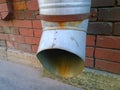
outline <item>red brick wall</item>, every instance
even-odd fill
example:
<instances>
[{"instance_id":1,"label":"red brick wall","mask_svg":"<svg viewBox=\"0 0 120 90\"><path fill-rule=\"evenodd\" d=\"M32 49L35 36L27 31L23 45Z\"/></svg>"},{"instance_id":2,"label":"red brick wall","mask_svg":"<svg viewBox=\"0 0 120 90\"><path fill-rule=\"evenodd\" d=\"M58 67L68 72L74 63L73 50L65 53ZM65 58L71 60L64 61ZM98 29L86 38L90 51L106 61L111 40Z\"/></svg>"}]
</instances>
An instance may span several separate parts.
<instances>
[{"instance_id":1,"label":"red brick wall","mask_svg":"<svg viewBox=\"0 0 120 90\"><path fill-rule=\"evenodd\" d=\"M92 3L91 16L88 31L89 36L88 34L87 49L87 57L86 66L98 69L120 74L120 0L92 0Z\"/></svg>"},{"instance_id":2,"label":"red brick wall","mask_svg":"<svg viewBox=\"0 0 120 90\"><path fill-rule=\"evenodd\" d=\"M11 48L21 50L26 52L35 53L37 49L42 30L41 31L41 26L39 16L39 12L37 0L13 0L14 12L14 19L12 20L6 21L0 20L0 46L8 46L6 47ZM2 5L4 0L0 0L0 6ZM5 8L4 6L3 8Z\"/></svg>"},{"instance_id":3,"label":"red brick wall","mask_svg":"<svg viewBox=\"0 0 120 90\"><path fill-rule=\"evenodd\" d=\"M92 0L92 3L91 16L88 31L87 41L86 56L86 66L89 67L107 71L120 74L120 0ZM39 41L41 34L42 31L41 26L39 15L39 12L37 0L13 0L14 12L14 19L7 21L0 20L0 46L15 49L20 50L31 53L36 53L38 47ZM1 7L5 0L0 0L0 7ZM4 6L1 8L5 8ZM1 18L1 13L0 16Z\"/></svg>"}]
</instances>

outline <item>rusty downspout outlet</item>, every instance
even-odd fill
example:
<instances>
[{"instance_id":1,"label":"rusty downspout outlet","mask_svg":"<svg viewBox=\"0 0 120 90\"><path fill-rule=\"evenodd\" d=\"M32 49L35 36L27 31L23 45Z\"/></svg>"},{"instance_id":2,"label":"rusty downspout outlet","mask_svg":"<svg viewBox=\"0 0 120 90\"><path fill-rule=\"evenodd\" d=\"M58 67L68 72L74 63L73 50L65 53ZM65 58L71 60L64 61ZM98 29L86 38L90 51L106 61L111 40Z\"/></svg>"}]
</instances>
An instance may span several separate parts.
<instances>
[{"instance_id":1,"label":"rusty downspout outlet","mask_svg":"<svg viewBox=\"0 0 120 90\"><path fill-rule=\"evenodd\" d=\"M86 40L86 35L88 24L88 20L90 9L91 4L91 0L37 0L39 1L39 5L41 17L42 27L43 27L43 31L41 39L38 50L37 56L40 61L45 69L54 74L63 77L72 77L81 73L84 67L85 54Z\"/></svg>"}]
</instances>

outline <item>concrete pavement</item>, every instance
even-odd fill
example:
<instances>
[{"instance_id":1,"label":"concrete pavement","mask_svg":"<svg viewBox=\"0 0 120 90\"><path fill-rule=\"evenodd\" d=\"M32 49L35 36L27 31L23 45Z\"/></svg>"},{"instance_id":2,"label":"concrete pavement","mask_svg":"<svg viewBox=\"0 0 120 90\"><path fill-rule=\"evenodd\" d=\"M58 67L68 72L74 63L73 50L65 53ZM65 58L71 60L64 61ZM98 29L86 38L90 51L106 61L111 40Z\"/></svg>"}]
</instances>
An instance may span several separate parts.
<instances>
[{"instance_id":1,"label":"concrete pavement","mask_svg":"<svg viewBox=\"0 0 120 90\"><path fill-rule=\"evenodd\" d=\"M59 82L51 79L42 77L41 74L40 70L38 70L38 69L23 65L14 63L7 61L0 60L0 90L80 90L82 89L78 88L65 84Z\"/></svg>"}]
</instances>

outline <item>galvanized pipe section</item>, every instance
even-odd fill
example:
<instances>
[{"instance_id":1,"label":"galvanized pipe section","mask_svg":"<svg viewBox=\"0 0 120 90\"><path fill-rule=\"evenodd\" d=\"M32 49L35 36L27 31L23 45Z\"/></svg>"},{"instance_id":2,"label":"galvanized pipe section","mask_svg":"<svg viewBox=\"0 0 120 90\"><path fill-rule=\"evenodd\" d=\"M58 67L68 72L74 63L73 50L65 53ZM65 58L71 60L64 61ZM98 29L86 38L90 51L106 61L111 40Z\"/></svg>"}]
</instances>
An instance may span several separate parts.
<instances>
[{"instance_id":1,"label":"galvanized pipe section","mask_svg":"<svg viewBox=\"0 0 120 90\"><path fill-rule=\"evenodd\" d=\"M38 50L37 56L40 61L45 68L46 69L52 73L59 76L64 77L72 77L82 72L84 65L85 55L86 39L86 35L88 24L88 17L90 10L91 0L39 0L39 5L40 9L41 19L43 30L43 31L40 43Z\"/></svg>"}]
</instances>

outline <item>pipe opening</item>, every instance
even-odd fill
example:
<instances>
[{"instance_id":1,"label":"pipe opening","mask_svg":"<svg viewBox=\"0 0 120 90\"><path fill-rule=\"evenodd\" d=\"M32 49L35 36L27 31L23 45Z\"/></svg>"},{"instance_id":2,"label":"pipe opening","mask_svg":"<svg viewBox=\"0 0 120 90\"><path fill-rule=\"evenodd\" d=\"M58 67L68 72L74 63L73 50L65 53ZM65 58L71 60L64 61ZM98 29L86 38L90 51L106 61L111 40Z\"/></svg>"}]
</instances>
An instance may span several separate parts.
<instances>
[{"instance_id":1,"label":"pipe opening","mask_svg":"<svg viewBox=\"0 0 120 90\"><path fill-rule=\"evenodd\" d=\"M84 67L84 62L81 58L74 54L68 51L59 49L46 49L48 50L44 50L38 53L37 56L40 61L45 69L54 74L62 77L72 77L79 74L80 73L81 73Z\"/></svg>"}]
</instances>

